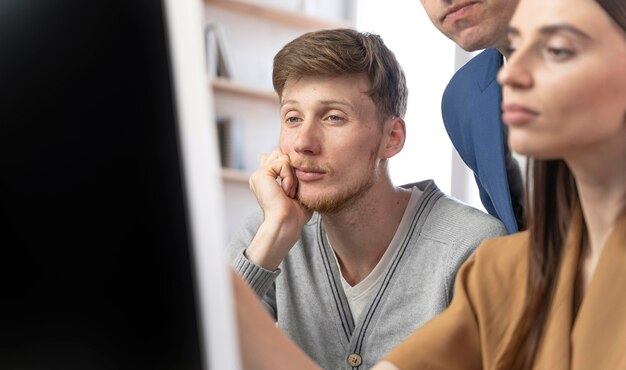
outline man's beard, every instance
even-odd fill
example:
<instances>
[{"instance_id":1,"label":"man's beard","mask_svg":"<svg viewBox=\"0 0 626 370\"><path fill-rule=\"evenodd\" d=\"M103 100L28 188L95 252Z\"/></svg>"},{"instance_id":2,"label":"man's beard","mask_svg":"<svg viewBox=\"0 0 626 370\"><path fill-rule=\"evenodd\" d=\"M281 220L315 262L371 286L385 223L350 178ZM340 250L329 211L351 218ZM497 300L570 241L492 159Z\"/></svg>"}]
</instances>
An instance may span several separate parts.
<instances>
[{"instance_id":1,"label":"man's beard","mask_svg":"<svg viewBox=\"0 0 626 370\"><path fill-rule=\"evenodd\" d=\"M352 185L348 188L343 190L341 193L329 196L324 194L319 195L313 199L304 200L301 196L299 189L296 194L296 198L305 209L311 212L317 212L321 214L335 214L348 208L352 205L366 193L374 184L378 176L376 169L376 158L377 154L375 151L370 154L370 162L368 171L368 176L364 176L361 182Z\"/></svg>"},{"instance_id":2,"label":"man's beard","mask_svg":"<svg viewBox=\"0 0 626 370\"><path fill-rule=\"evenodd\" d=\"M346 209L353 204L368 190L372 187L374 181L372 177L368 177L365 181L341 193L331 197L319 197L315 199L306 201L301 198L299 194L297 195L297 199L304 208L311 212L317 212L323 214L335 214Z\"/></svg>"}]
</instances>

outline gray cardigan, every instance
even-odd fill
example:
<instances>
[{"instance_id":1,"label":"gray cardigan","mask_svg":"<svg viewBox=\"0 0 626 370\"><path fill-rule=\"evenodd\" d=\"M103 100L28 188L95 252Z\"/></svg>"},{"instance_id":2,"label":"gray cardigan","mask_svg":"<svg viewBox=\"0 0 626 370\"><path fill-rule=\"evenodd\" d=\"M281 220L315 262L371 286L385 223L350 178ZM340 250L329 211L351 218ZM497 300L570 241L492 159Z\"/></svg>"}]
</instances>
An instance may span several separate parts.
<instances>
[{"instance_id":1,"label":"gray cardigan","mask_svg":"<svg viewBox=\"0 0 626 370\"><path fill-rule=\"evenodd\" d=\"M304 228L300 239L275 272L268 271L246 259L243 253L264 218L261 211L252 215L229 243L228 252L235 268L262 298L264 304L276 320L281 329L324 369L333 370L339 369L356 370L368 369L416 329L446 308L451 299L456 271L482 240L506 234L505 228L497 219L443 194L430 179L410 186L418 186L424 192L412 212L409 231L379 283L375 297L358 322L354 322L342 287L339 271L325 236L320 215L315 213Z\"/></svg>"}]
</instances>

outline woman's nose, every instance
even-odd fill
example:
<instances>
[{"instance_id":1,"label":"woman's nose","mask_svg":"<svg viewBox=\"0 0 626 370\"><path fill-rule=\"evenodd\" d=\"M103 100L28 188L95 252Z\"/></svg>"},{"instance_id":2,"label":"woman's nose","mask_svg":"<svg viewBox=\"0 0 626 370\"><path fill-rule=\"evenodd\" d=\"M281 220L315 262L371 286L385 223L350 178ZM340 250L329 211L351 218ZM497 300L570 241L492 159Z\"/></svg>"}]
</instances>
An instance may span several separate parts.
<instances>
[{"instance_id":1,"label":"woman's nose","mask_svg":"<svg viewBox=\"0 0 626 370\"><path fill-rule=\"evenodd\" d=\"M501 68L497 76L497 80L503 87L506 86L514 88L528 88L532 86L533 81L531 71L531 61L528 56L519 52L515 52Z\"/></svg>"}]
</instances>

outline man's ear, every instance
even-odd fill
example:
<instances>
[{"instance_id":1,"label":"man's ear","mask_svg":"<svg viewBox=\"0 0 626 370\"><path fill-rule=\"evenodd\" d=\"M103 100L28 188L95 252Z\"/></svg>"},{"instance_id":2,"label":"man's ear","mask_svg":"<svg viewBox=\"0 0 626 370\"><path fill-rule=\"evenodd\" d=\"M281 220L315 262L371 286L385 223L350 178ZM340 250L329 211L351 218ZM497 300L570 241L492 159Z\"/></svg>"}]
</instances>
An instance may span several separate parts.
<instances>
[{"instance_id":1,"label":"man's ear","mask_svg":"<svg viewBox=\"0 0 626 370\"><path fill-rule=\"evenodd\" d=\"M383 139L381 143L381 157L387 159L392 157L401 151L404 145L406 137L406 129L404 120L399 117L393 117L384 123Z\"/></svg>"}]
</instances>

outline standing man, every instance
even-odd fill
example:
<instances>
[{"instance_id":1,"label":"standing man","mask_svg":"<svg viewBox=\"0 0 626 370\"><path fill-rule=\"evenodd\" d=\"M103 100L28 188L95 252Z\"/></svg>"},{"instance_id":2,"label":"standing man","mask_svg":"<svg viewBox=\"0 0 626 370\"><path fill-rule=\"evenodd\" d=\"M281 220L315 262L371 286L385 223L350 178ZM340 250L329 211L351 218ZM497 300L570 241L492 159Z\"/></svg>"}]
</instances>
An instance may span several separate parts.
<instances>
[{"instance_id":1,"label":"standing man","mask_svg":"<svg viewBox=\"0 0 626 370\"><path fill-rule=\"evenodd\" d=\"M420 326L443 310L451 299L456 271L482 240L504 234L505 230L497 219L446 196L430 180L400 188L393 185L388 172L388 160L403 149L406 131L403 118L406 110L407 92L404 74L395 57L378 36L346 29L313 32L302 35L285 46L274 58L273 83L280 100L281 129L278 149L262 158L260 168L251 176L250 184L262 211L252 215L235 235L228 248L236 270L252 287L281 329L324 369L366 370Z\"/></svg>"},{"instance_id":2,"label":"standing man","mask_svg":"<svg viewBox=\"0 0 626 370\"><path fill-rule=\"evenodd\" d=\"M501 66L508 47L507 36L508 24L519 0L420 0L427 14L436 28L466 51L486 49L458 70L449 83L442 98L442 112L444 124L454 146L463 160L473 171L483 205L488 212L501 220L510 234L524 228L523 199L523 183L520 170L508 147L508 131L501 121L501 88L495 78Z\"/></svg>"}]
</instances>

